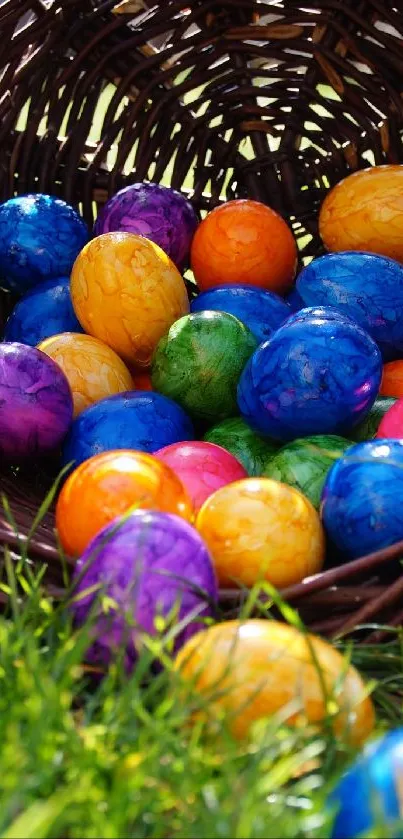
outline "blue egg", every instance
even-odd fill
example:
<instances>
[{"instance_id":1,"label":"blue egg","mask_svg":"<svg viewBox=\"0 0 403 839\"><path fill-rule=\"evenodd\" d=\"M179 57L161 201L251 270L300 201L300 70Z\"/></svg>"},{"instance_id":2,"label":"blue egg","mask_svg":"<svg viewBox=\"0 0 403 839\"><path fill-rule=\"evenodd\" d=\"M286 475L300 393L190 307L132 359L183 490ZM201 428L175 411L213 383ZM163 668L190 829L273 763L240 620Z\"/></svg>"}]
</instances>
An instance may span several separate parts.
<instances>
[{"instance_id":1,"label":"blue egg","mask_svg":"<svg viewBox=\"0 0 403 839\"><path fill-rule=\"evenodd\" d=\"M304 303L297 290L295 286L285 297L285 301L289 304L292 312L296 312L300 310L300 309L304 307Z\"/></svg>"},{"instance_id":2,"label":"blue egg","mask_svg":"<svg viewBox=\"0 0 403 839\"><path fill-rule=\"evenodd\" d=\"M70 275L73 264L77 256L89 239L89 233L86 225L75 209L65 202L55 197L39 194L32 194L13 198L0 205L0 287L21 294L43 281L55 277Z\"/></svg>"},{"instance_id":3,"label":"blue egg","mask_svg":"<svg viewBox=\"0 0 403 839\"><path fill-rule=\"evenodd\" d=\"M312 320L312 318L324 318L328 320L333 320L354 323L354 320L340 313L335 307L327 306L305 306L292 314L287 321L287 326L297 322L301 323L307 320Z\"/></svg>"},{"instance_id":4,"label":"blue egg","mask_svg":"<svg viewBox=\"0 0 403 839\"><path fill-rule=\"evenodd\" d=\"M378 835L388 835L401 839L403 832L402 824L403 812L402 780L403 776L403 727L389 732L378 740L368 745L362 754L344 775L329 798L329 804L336 815L333 826L332 839L355 839L363 834L367 835L378 827ZM388 833L384 832L387 825Z\"/></svg>"},{"instance_id":5,"label":"blue egg","mask_svg":"<svg viewBox=\"0 0 403 839\"><path fill-rule=\"evenodd\" d=\"M291 309L283 299L274 293L263 289L251 286L233 284L235 285L225 285L202 292L192 302L189 310L193 313L208 310L219 311L234 315L248 327L260 343L268 339L273 332L285 322L291 313Z\"/></svg>"},{"instance_id":6,"label":"blue egg","mask_svg":"<svg viewBox=\"0 0 403 839\"><path fill-rule=\"evenodd\" d=\"M385 359L401 357L403 353L403 265L384 256L362 252L341 252L328 254L313 261L303 269L297 280L297 290L305 306L334 306L343 314L350 317L362 326L378 344Z\"/></svg>"},{"instance_id":7,"label":"blue egg","mask_svg":"<svg viewBox=\"0 0 403 839\"><path fill-rule=\"evenodd\" d=\"M281 440L288 440L316 434L334 434L348 437L349 430L366 416L376 398L380 386L382 371L381 355L374 341L357 325L345 318L310 317L300 320L294 314L295 322L285 324L266 342L257 349L245 367L238 386L238 404L242 417L257 433Z\"/></svg>"},{"instance_id":8,"label":"blue egg","mask_svg":"<svg viewBox=\"0 0 403 839\"><path fill-rule=\"evenodd\" d=\"M65 332L83 333L82 328L74 313L70 293L70 278L64 277L45 281L26 293L16 305L6 324L3 339L9 342L17 342L32 346L37 346L37 344L49 337Z\"/></svg>"},{"instance_id":9,"label":"blue egg","mask_svg":"<svg viewBox=\"0 0 403 839\"><path fill-rule=\"evenodd\" d=\"M403 539L403 519L401 513L401 498L403 494L403 440L385 440L370 440L353 446L329 471L322 493L321 514L327 532L334 543L349 557L358 557L388 546Z\"/></svg>"},{"instance_id":10,"label":"blue egg","mask_svg":"<svg viewBox=\"0 0 403 839\"><path fill-rule=\"evenodd\" d=\"M131 391L107 398L87 408L74 421L64 444L62 457L63 465L73 462L75 467L92 456L102 452L117 449L131 449L152 453L170 444L194 439L194 431L191 421L181 407L169 398L155 392Z\"/></svg>"}]
</instances>

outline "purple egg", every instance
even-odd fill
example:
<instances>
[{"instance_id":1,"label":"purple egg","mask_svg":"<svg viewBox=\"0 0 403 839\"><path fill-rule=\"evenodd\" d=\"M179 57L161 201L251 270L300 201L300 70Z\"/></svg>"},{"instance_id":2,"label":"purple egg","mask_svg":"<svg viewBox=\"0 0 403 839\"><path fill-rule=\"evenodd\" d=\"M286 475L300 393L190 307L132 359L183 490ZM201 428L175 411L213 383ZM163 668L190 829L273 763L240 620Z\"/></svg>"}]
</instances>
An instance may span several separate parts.
<instances>
[{"instance_id":1,"label":"purple egg","mask_svg":"<svg viewBox=\"0 0 403 839\"><path fill-rule=\"evenodd\" d=\"M175 641L175 650L204 626L201 619L212 615L212 608L217 599L217 585L213 565L208 551L201 537L191 525L177 516L160 512L137 510L128 517L119 518L104 528L92 541L78 562L75 569L76 596L72 606L76 621L82 625L93 611L96 602L94 639L87 657L93 663L105 666L111 661L118 648L125 644L125 665L130 670L134 663L141 644L141 633L157 634L156 616L167 617L169 626L185 621ZM108 611L103 610L103 595L108 596ZM76 597L87 590L91 590L87 596Z\"/></svg>"},{"instance_id":2,"label":"purple egg","mask_svg":"<svg viewBox=\"0 0 403 839\"><path fill-rule=\"evenodd\" d=\"M178 191L153 183L138 183L129 186L116 193L105 205L99 214L94 227L94 236L114 231L122 231L144 236L159 245L177 266L182 271L188 264L191 243L198 223L196 214L190 202Z\"/></svg>"},{"instance_id":3,"label":"purple egg","mask_svg":"<svg viewBox=\"0 0 403 839\"><path fill-rule=\"evenodd\" d=\"M61 444L70 426L73 416L73 399L68 381L59 366L49 357L34 347L18 343L0 343L0 455L11 461L18 461L50 453Z\"/></svg>"}]
</instances>

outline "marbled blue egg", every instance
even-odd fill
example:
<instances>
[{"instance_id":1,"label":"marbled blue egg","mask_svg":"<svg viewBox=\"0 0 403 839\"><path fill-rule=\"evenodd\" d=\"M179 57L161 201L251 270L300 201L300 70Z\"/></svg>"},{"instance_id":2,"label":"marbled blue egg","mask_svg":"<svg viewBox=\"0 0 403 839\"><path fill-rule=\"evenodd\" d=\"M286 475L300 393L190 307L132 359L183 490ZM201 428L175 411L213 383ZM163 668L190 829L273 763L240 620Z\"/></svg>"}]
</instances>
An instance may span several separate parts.
<instances>
[{"instance_id":1,"label":"marbled blue egg","mask_svg":"<svg viewBox=\"0 0 403 839\"><path fill-rule=\"evenodd\" d=\"M21 294L43 281L51 278L69 275L76 258L90 237L86 224L73 207L58 198L41 194L31 194L13 198L0 205L0 287Z\"/></svg>"},{"instance_id":2,"label":"marbled blue egg","mask_svg":"<svg viewBox=\"0 0 403 839\"><path fill-rule=\"evenodd\" d=\"M335 306L340 312L356 321L369 333L378 344L385 359L401 357L403 353L403 265L384 256L362 252L341 252L327 254L313 261L303 269L297 280L297 291L305 306Z\"/></svg>"},{"instance_id":3,"label":"marbled blue egg","mask_svg":"<svg viewBox=\"0 0 403 839\"><path fill-rule=\"evenodd\" d=\"M332 318L315 316L300 320L295 315L266 342L257 349L245 367L238 386L238 406L245 421L258 433L280 440L289 440L310 435L335 434L348 437L349 430L366 416L378 393L382 372L381 355L374 341L357 325L342 317Z\"/></svg>"},{"instance_id":4,"label":"marbled blue egg","mask_svg":"<svg viewBox=\"0 0 403 839\"><path fill-rule=\"evenodd\" d=\"M327 476L322 494L321 513L325 528L333 543L348 557L357 557L371 553L403 539L403 518L401 512L401 499L403 495L403 440L385 440L369 441L355 445L332 467Z\"/></svg>"},{"instance_id":5,"label":"marbled blue egg","mask_svg":"<svg viewBox=\"0 0 403 839\"><path fill-rule=\"evenodd\" d=\"M169 398L155 392L131 391L107 398L87 408L76 418L65 441L62 458L64 466L72 462L76 466L92 456L102 452L117 449L131 449L151 453L170 444L194 439L194 431L191 421L181 407Z\"/></svg>"},{"instance_id":6,"label":"marbled blue egg","mask_svg":"<svg viewBox=\"0 0 403 839\"><path fill-rule=\"evenodd\" d=\"M263 289L251 286L234 284L235 285L225 285L210 289L200 294L192 302L189 310L193 313L208 310L219 311L234 315L249 328L259 343L268 339L272 333L284 323L291 314L291 308L283 299L274 293Z\"/></svg>"},{"instance_id":7,"label":"marbled blue egg","mask_svg":"<svg viewBox=\"0 0 403 839\"><path fill-rule=\"evenodd\" d=\"M330 306L305 306L291 314L287 322L287 326L297 322L300 323L304 322L313 318L319 318L336 321L347 321L351 323L355 323L353 319L342 314L334 307Z\"/></svg>"},{"instance_id":8,"label":"marbled blue egg","mask_svg":"<svg viewBox=\"0 0 403 839\"><path fill-rule=\"evenodd\" d=\"M336 814L333 826L332 839L355 839L364 835L373 835L374 828L378 828L376 835L394 836L399 839L403 836L402 780L403 776L403 727L389 732L377 741L370 743L343 776L329 799L329 806Z\"/></svg>"},{"instance_id":9,"label":"marbled blue egg","mask_svg":"<svg viewBox=\"0 0 403 839\"><path fill-rule=\"evenodd\" d=\"M77 319L73 309L70 292L70 282L68 277L48 280L40 283L24 295L14 308L5 326L4 341L16 341L27 345L36 346L44 339L65 332L83 333L82 327Z\"/></svg>"}]
</instances>

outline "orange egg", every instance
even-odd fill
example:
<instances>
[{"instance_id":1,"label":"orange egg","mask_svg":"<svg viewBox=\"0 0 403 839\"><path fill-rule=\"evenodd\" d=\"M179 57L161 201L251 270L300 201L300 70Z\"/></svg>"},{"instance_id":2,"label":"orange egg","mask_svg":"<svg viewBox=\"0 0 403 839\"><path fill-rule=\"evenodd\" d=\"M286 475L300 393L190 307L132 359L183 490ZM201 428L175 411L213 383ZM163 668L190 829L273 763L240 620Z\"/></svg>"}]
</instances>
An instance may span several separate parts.
<instances>
[{"instance_id":1,"label":"orange egg","mask_svg":"<svg viewBox=\"0 0 403 839\"><path fill-rule=\"evenodd\" d=\"M383 373L381 385L379 393L384 396L399 398L403 397L403 360L396 360L385 364L383 368Z\"/></svg>"},{"instance_id":2,"label":"orange egg","mask_svg":"<svg viewBox=\"0 0 403 839\"><path fill-rule=\"evenodd\" d=\"M331 714L333 728L337 736L356 745L362 744L373 730L375 719L372 702L366 695L364 683L354 667L347 667L342 655L328 643L315 636L302 633L294 627L271 620L248 620L243 623L239 621L230 621L215 625L191 638L180 651L176 659L175 668L180 671L184 685L198 692L205 700L203 713L213 719L225 713L234 736L240 740L247 736L253 723L281 711L289 724L303 723L319 726Z\"/></svg>"},{"instance_id":3,"label":"orange egg","mask_svg":"<svg viewBox=\"0 0 403 839\"><path fill-rule=\"evenodd\" d=\"M384 165L370 168L354 173L342 181L329 192L321 208L319 219L320 234L325 245L330 251L366 251L384 255L403 262L403 165Z\"/></svg>"},{"instance_id":4,"label":"orange egg","mask_svg":"<svg viewBox=\"0 0 403 839\"><path fill-rule=\"evenodd\" d=\"M56 509L56 526L62 546L67 555L80 556L91 541L104 526L133 507L176 514L191 522L193 515L191 502L181 482L171 469L152 456L143 452L119 450L106 452L94 456L80 465L69 477L63 487L59 496Z\"/></svg>"},{"instance_id":5,"label":"orange egg","mask_svg":"<svg viewBox=\"0 0 403 839\"><path fill-rule=\"evenodd\" d=\"M38 345L38 349L45 353L55 361L63 371L69 383L73 395L74 409L74 416L80 414L84 409L97 402L112 395L134 389L133 378L127 367L115 352L100 341L88 335L76 333L63 333L46 339Z\"/></svg>"},{"instance_id":6,"label":"orange egg","mask_svg":"<svg viewBox=\"0 0 403 839\"><path fill-rule=\"evenodd\" d=\"M191 263L199 288L203 290L220 285L234 283L255 285L282 294L286 293L291 287L297 267L297 251L294 238L288 226L278 214L264 204L250 200L231 201L216 208L205 218L196 231L191 248Z\"/></svg>"},{"instance_id":7,"label":"orange egg","mask_svg":"<svg viewBox=\"0 0 403 839\"><path fill-rule=\"evenodd\" d=\"M281 588L301 581L306 577L320 571L324 560L324 534L318 514L308 499L297 490L285 484L266 478L249 478L232 483L216 491L203 505L196 519L196 526L208 547L214 563L219 581L222 586L233 586L237 582L245 586L251 586L264 579Z\"/></svg>"}]
</instances>

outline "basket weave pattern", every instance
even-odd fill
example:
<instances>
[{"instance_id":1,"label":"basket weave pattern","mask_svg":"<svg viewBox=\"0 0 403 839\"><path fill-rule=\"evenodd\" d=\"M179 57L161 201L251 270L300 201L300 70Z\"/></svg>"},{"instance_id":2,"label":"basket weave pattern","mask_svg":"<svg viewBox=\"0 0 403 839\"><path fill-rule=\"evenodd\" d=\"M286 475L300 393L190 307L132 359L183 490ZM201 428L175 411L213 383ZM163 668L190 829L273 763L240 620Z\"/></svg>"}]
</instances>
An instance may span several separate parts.
<instances>
[{"instance_id":1,"label":"basket weave pattern","mask_svg":"<svg viewBox=\"0 0 403 839\"><path fill-rule=\"evenodd\" d=\"M328 188L352 171L373 164L403 162L403 9L397 0L226 0L148 0L4 0L0 6L0 200L29 191L51 192L78 206L91 225L98 209L120 187L138 180L163 181L187 192L201 213L229 198L249 197L268 203L292 224L299 246L301 261L321 253L317 224L318 209ZM399 625L403 618L399 605L403 584L389 570L403 554L403 545L324 573L317 579L285 592L313 627L328 634L351 631L359 623L384 618ZM20 537L26 536L48 481L37 477L35 465L23 474L1 469L0 491L7 495ZM49 561L48 579L51 586L60 582L52 514L48 515L32 540L30 556ZM0 511L0 540L18 553L18 537ZM0 328L13 303L10 295L0 293ZM229 591L222 596L231 605L235 595Z\"/></svg>"}]
</instances>

